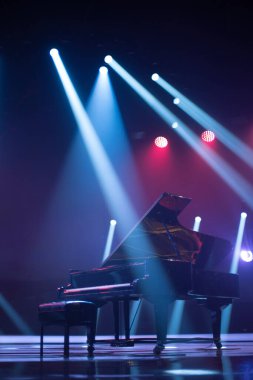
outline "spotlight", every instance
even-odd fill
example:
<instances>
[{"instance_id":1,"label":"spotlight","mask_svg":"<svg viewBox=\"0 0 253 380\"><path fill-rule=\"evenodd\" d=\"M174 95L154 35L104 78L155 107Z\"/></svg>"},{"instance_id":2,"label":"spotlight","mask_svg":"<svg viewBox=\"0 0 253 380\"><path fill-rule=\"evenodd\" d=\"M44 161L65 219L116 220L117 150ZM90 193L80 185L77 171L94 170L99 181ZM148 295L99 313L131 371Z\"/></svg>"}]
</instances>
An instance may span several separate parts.
<instances>
[{"instance_id":1,"label":"spotlight","mask_svg":"<svg viewBox=\"0 0 253 380\"><path fill-rule=\"evenodd\" d=\"M102 74L106 74L108 71L107 67L103 66L102 65L99 69L99 72Z\"/></svg>"},{"instance_id":2,"label":"spotlight","mask_svg":"<svg viewBox=\"0 0 253 380\"><path fill-rule=\"evenodd\" d=\"M154 73L151 77L151 78L153 81L157 81L159 79L159 75L156 73Z\"/></svg>"},{"instance_id":3,"label":"spotlight","mask_svg":"<svg viewBox=\"0 0 253 380\"><path fill-rule=\"evenodd\" d=\"M243 212L241 214L241 218L246 219L247 217L247 213Z\"/></svg>"},{"instance_id":4,"label":"spotlight","mask_svg":"<svg viewBox=\"0 0 253 380\"><path fill-rule=\"evenodd\" d=\"M176 105L180 103L180 100L177 96L175 99L174 97L173 103Z\"/></svg>"},{"instance_id":5,"label":"spotlight","mask_svg":"<svg viewBox=\"0 0 253 380\"><path fill-rule=\"evenodd\" d=\"M173 126L171 127L175 129L178 128L178 122L173 122L171 126Z\"/></svg>"},{"instance_id":6,"label":"spotlight","mask_svg":"<svg viewBox=\"0 0 253 380\"><path fill-rule=\"evenodd\" d=\"M193 230L195 231L199 231L200 228L201 218L200 216L196 216L194 221Z\"/></svg>"},{"instance_id":7,"label":"spotlight","mask_svg":"<svg viewBox=\"0 0 253 380\"><path fill-rule=\"evenodd\" d=\"M105 62L108 63L108 64L112 62L112 60L113 60L111 55L107 55L104 59Z\"/></svg>"},{"instance_id":8,"label":"spotlight","mask_svg":"<svg viewBox=\"0 0 253 380\"><path fill-rule=\"evenodd\" d=\"M205 131L201 134L201 136L202 140L209 143L210 142L214 141L215 137L215 135L212 131L208 130L207 130Z\"/></svg>"},{"instance_id":9,"label":"spotlight","mask_svg":"<svg viewBox=\"0 0 253 380\"><path fill-rule=\"evenodd\" d=\"M253 256L252 251L248 250L243 250L240 252L240 256L243 261L247 262L251 262L253 260Z\"/></svg>"},{"instance_id":10,"label":"spotlight","mask_svg":"<svg viewBox=\"0 0 253 380\"><path fill-rule=\"evenodd\" d=\"M59 54L58 50L56 48L52 48L50 51L50 55L53 57L54 57Z\"/></svg>"},{"instance_id":11,"label":"spotlight","mask_svg":"<svg viewBox=\"0 0 253 380\"><path fill-rule=\"evenodd\" d=\"M164 137L160 136L156 138L155 138L154 142L156 146L160 148L165 148L168 144L168 140Z\"/></svg>"},{"instance_id":12,"label":"spotlight","mask_svg":"<svg viewBox=\"0 0 253 380\"><path fill-rule=\"evenodd\" d=\"M112 219L111 221L110 219L110 224L108 234L104 251L103 258L103 262L108 258L111 252L112 244L113 239L116 226L116 220Z\"/></svg>"}]
</instances>

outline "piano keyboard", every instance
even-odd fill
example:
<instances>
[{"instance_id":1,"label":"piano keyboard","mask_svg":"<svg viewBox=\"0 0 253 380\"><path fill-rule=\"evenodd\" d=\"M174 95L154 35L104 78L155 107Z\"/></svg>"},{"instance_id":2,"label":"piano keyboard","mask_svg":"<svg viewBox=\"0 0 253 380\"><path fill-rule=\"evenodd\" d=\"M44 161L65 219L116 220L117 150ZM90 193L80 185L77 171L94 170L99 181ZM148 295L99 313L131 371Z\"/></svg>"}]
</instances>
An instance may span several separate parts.
<instances>
[{"instance_id":1,"label":"piano keyboard","mask_svg":"<svg viewBox=\"0 0 253 380\"><path fill-rule=\"evenodd\" d=\"M98 293L108 291L119 290L117 291L123 290L127 290L133 287L131 283L123 283L121 284L106 285L100 286L90 287L65 289L63 293L65 295L77 294L92 293Z\"/></svg>"}]
</instances>

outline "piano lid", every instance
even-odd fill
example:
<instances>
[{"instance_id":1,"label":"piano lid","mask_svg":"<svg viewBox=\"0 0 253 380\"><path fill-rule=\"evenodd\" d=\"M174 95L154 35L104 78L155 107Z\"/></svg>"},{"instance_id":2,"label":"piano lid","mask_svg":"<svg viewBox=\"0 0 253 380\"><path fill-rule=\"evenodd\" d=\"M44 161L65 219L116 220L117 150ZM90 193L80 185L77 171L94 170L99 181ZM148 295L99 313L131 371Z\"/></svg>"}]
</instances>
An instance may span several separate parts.
<instances>
[{"instance_id":1,"label":"piano lid","mask_svg":"<svg viewBox=\"0 0 253 380\"><path fill-rule=\"evenodd\" d=\"M190 203L191 199L165 192L159 197L130 232L103 263L102 267L117 265L126 265L136 263L144 263L150 259L160 259L172 261L176 261L191 262L202 269L215 270L228 270L228 265L227 258L231 252L231 246L230 242L224 239L201 233L186 228L180 224L177 218L181 211Z\"/></svg>"},{"instance_id":2,"label":"piano lid","mask_svg":"<svg viewBox=\"0 0 253 380\"><path fill-rule=\"evenodd\" d=\"M148 259L159 257L165 259L188 261L194 260L193 256L201 250L201 242L197 234L193 231L183 228L178 221L177 217L180 213L189 203L191 199L165 192L159 197L126 237L118 246L107 260L103 264L103 266L123 264L134 262L142 262Z\"/></svg>"}]
</instances>

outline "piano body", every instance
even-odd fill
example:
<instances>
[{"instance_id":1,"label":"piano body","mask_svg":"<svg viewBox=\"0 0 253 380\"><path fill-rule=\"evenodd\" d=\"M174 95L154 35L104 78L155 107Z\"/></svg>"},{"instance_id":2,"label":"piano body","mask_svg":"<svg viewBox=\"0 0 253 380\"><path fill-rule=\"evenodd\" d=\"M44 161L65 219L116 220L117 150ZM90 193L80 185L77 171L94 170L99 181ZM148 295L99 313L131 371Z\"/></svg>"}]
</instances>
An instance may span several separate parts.
<instances>
[{"instance_id":1,"label":"piano body","mask_svg":"<svg viewBox=\"0 0 253 380\"><path fill-rule=\"evenodd\" d=\"M70 271L70 283L66 286L58 289L59 298L67 300L92 300L100 307L108 302L112 302L113 308L115 331L115 345L123 345L119 338L119 307L123 304L125 328L125 343L131 344L129 324L129 303L134 300L146 299L153 305L157 340L153 353L158 354L163 350L167 335L168 313L168 304L178 299L185 300L193 300L210 310L213 338L215 345L219 350L222 346L220 337L221 323L221 313L223 308L232 303L234 298L239 298L239 279L237 274L229 273L226 267L226 261L231 252L231 244L226 240L190 230L182 226L178 220L178 216L191 199L165 192L158 199L103 264L100 268L87 271L74 270Z\"/></svg>"}]
</instances>

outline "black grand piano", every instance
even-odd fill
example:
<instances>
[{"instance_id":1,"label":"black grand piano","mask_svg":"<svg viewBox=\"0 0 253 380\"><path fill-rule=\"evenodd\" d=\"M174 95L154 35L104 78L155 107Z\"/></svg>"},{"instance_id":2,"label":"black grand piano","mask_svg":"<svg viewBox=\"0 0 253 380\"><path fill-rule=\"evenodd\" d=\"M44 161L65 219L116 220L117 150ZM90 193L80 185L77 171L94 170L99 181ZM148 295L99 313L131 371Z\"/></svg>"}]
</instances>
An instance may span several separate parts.
<instances>
[{"instance_id":1,"label":"black grand piano","mask_svg":"<svg viewBox=\"0 0 253 380\"><path fill-rule=\"evenodd\" d=\"M238 275L230 273L227 262L232 253L231 243L223 239L191 230L182 226L177 217L192 199L164 192L155 202L128 235L114 251L101 267L90 271L70 270L70 283L66 286L58 289L59 298L66 300L90 300L95 302L99 308L108 302L112 302L113 306L115 333L115 345L123 345L119 337L119 324L120 306L124 309L125 343L131 344L129 322L129 306L132 301L146 299L153 305L155 320L155 329L157 337L154 353L159 354L164 348L167 336L167 331L169 303L179 299L184 300L193 300L210 310L213 340L218 350L222 347L220 336L221 330L221 313L223 308L232 303L234 299L239 298L239 282Z\"/></svg>"}]
</instances>

